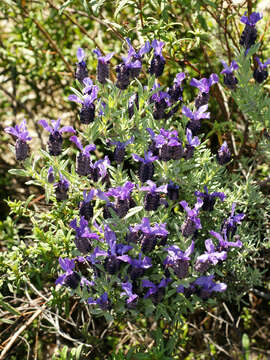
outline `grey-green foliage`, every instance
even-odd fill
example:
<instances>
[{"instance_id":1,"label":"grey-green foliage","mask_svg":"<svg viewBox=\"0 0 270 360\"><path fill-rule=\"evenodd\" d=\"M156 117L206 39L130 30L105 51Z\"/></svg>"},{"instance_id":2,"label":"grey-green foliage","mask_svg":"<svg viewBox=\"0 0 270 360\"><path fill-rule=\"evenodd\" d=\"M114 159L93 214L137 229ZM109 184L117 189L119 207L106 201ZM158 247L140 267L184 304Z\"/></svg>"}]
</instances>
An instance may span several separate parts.
<instances>
[{"instance_id":1,"label":"grey-green foliage","mask_svg":"<svg viewBox=\"0 0 270 360\"><path fill-rule=\"evenodd\" d=\"M258 43L249 49L248 53L243 49L237 55L237 63L239 64L239 68L237 72L237 76L239 81L237 88L232 94L233 99L234 99L242 112L246 115L249 122L256 132L258 132L265 128L265 129L269 129L270 125L270 100L269 93L263 89L262 85L253 80L251 83L253 73L251 69L251 65L254 54L259 50L261 44Z\"/></svg>"}]
</instances>

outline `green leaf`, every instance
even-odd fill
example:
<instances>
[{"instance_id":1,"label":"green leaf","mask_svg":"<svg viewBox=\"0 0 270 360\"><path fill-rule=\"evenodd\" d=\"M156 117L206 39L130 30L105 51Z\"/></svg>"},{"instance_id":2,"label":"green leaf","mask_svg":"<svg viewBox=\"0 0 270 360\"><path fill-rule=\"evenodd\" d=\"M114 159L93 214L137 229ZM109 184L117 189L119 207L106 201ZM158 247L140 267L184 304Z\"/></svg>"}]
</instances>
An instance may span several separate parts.
<instances>
[{"instance_id":1,"label":"green leaf","mask_svg":"<svg viewBox=\"0 0 270 360\"><path fill-rule=\"evenodd\" d=\"M59 9L59 11L58 9L60 16L62 14L65 8L73 2L73 0L67 0Z\"/></svg>"},{"instance_id":2,"label":"green leaf","mask_svg":"<svg viewBox=\"0 0 270 360\"><path fill-rule=\"evenodd\" d=\"M9 173L13 175L20 176L24 176L24 177L28 176L28 174L26 170L20 169L11 169L7 171L9 172Z\"/></svg>"},{"instance_id":3,"label":"green leaf","mask_svg":"<svg viewBox=\"0 0 270 360\"><path fill-rule=\"evenodd\" d=\"M0 300L0 304L4 309L8 311L14 315L21 316L21 313L18 311L13 307L9 304L5 302L1 299Z\"/></svg>"},{"instance_id":4,"label":"green leaf","mask_svg":"<svg viewBox=\"0 0 270 360\"><path fill-rule=\"evenodd\" d=\"M75 359L78 360L80 359L81 353L84 345L82 343L76 350Z\"/></svg>"},{"instance_id":5,"label":"green leaf","mask_svg":"<svg viewBox=\"0 0 270 360\"><path fill-rule=\"evenodd\" d=\"M121 0L116 8L114 15L115 19L123 8L124 10L124 6L125 8L130 2L130 0Z\"/></svg>"},{"instance_id":6,"label":"green leaf","mask_svg":"<svg viewBox=\"0 0 270 360\"><path fill-rule=\"evenodd\" d=\"M135 207L130 209L128 213L124 218L125 219L127 219L132 216L139 212L143 209L143 206L137 206Z\"/></svg>"}]
</instances>

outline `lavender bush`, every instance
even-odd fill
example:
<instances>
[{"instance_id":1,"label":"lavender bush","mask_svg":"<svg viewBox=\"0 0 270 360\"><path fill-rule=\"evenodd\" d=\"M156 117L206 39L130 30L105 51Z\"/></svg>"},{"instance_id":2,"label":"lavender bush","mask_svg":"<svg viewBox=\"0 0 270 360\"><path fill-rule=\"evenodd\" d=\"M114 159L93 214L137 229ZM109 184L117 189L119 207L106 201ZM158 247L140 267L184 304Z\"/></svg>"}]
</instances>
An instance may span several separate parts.
<instances>
[{"instance_id":1,"label":"lavender bush","mask_svg":"<svg viewBox=\"0 0 270 360\"><path fill-rule=\"evenodd\" d=\"M18 138L15 147L17 160L24 161L24 168L11 170L12 174L32 178L25 184L43 187L48 211L19 209L15 203L9 202L12 211L30 218L33 228L30 236L33 249L42 236L49 247L57 247L59 266L54 262L52 285L56 285L53 296L66 293L80 298L94 316L104 316L108 322L117 319L135 319L140 315L173 322L180 319L182 315L209 304L225 300L238 302L249 289L260 283L260 273L247 264L260 245L260 228L256 222L259 208L266 201L249 177L243 181L238 174L229 170L234 162L225 133L216 153L212 153L202 130L204 119L216 120L208 107L212 84L219 82L235 93L234 98L250 118L255 111L246 101L259 85L250 83L245 71L249 59L259 47L253 41L255 24L248 22L242 36L243 48L236 61L229 66L224 62L223 78L213 73L207 78L195 79L179 70L173 82L159 80L166 66L165 43L159 39L152 39L151 44L145 42L137 53L128 39L128 52L116 69L116 81L109 80L109 65L112 54L102 57L100 52L94 51L98 56L97 78L94 85L88 75L97 71L87 68L85 53L81 48L77 53L76 87L66 100L81 104L78 114L79 126L75 126L75 118L70 124L59 129L60 121L52 123L52 128L45 119L38 123L49 131L48 151L40 150L39 155L29 154L27 141L31 141L25 122L18 128L7 128L6 132ZM260 115L268 125L269 99L256 96L257 108L264 101ZM185 101L185 88L196 86L200 92L190 104ZM77 133L64 142L62 136L64 132ZM250 31L251 40L245 39ZM116 146L113 154L110 146ZM52 239L57 236L57 245Z\"/></svg>"}]
</instances>

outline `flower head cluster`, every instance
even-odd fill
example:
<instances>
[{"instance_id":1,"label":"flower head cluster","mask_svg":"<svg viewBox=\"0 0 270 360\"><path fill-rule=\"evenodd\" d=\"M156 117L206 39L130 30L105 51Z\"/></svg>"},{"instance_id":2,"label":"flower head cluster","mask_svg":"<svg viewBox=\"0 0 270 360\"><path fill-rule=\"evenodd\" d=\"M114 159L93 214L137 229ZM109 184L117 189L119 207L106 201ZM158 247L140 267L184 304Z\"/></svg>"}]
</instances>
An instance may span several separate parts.
<instances>
[{"instance_id":1,"label":"flower head cluster","mask_svg":"<svg viewBox=\"0 0 270 360\"><path fill-rule=\"evenodd\" d=\"M224 83L229 89L233 90L235 89L238 82L237 78L234 75L234 71L238 69L239 67L235 60L232 61L230 66L227 65L225 61L222 60L221 62L224 68L221 72L221 74L224 74Z\"/></svg>"},{"instance_id":2,"label":"flower head cluster","mask_svg":"<svg viewBox=\"0 0 270 360\"><path fill-rule=\"evenodd\" d=\"M219 81L218 75L214 73L210 75L209 79L203 77L200 81L194 78L193 77L190 83L191 86L193 86L197 87L200 91L198 95L195 100L195 106L197 110L202 106L208 104L209 98L209 94L210 88L211 86Z\"/></svg>"},{"instance_id":3,"label":"flower head cluster","mask_svg":"<svg viewBox=\"0 0 270 360\"><path fill-rule=\"evenodd\" d=\"M26 141L30 141L32 139L29 135L29 133L27 129L26 122L27 121L23 120L20 125L15 125L15 127L8 127L4 129L5 131L6 132L16 137L15 150L16 161L23 161L28 157L29 153L29 146Z\"/></svg>"},{"instance_id":4,"label":"flower head cluster","mask_svg":"<svg viewBox=\"0 0 270 360\"><path fill-rule=\"evenodd\" d=\"M258 21L262 19L262 17L263 17L261 13L253 12L249 17L245 15L241 17L240 21L245 24L245 26L244 30L241 35L239 43L248 51L249 48L253 45L254 45L257 37L257 30L255 26Z\"/></svg>"},{"instance_id":5,"label":"flower head cluster","mask_svg":"<svg viewBox=\"0 0 270 360\"><path fill-rule=\"evenodd\" d=\"M190 119L190 120L187 125L187 129L189 129L191 130L193 135L197 135L199 132L201 127L201 123L200 120L205 118L209 119L210 117L210 112L206 112L208 108L208 105L202 105L197 111L193 112L188 108L185 106L183 106L182 111L183 115L184 115Z\"/></svg>"},{"instance_id":6,"label":"flower head cluster","mask_svg":"<svg viewBox=\"0 0 270 360\"><path fill-rule=\"evenodd\" d=\"M60 124L61 118L56 121L52 120L52 126L50 126L46 120L43 119L38 122L44 129L50 133L48 141L48 147L50 155L56 156L61 154L62 150L62 144L63 140L62 135L65 132L69 132L74 133L76 132L72 126L65 126L61 128L60 129Z\"/></svg>"}]
</instances>

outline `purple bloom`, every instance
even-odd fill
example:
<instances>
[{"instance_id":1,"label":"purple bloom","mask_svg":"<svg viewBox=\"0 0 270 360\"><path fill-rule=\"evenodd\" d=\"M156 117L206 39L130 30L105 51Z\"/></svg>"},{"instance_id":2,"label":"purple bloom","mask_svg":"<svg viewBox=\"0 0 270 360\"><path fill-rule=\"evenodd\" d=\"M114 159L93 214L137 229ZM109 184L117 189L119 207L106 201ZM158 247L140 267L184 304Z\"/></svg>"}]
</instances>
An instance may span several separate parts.
<instances>
[{"instance_id":1,"label":"purple bloom","mask_svg":"<svg viewBox=\"0 0 270 360\"><path fill-rule=\"evenodd\" d=\"M121 283L122 289L125 291L121 293L120 296L128 296L127 301L126 299L128 305L129 304L133 302L134 300L138 298L138 295L133 293L132 292L132 284L129 282L124 282L126 283Z\"/></svg>"},{"instance_id":2,"label":"purple bloom","mask_svg":"<svg viewBox=\"0 0 270 360\"><path fill-rule=\"evenodd\" d=\"M204 192L195 191L195 196L199 197L203 199L203 203L202 210L209 211L213 211L215 202L216 202L216 198L219 198L223 202L226 197L226 195L224 193L220 192L214 192L210 194L209 194L207 186L204 186Z\"/></svg>"},{"instance_id":3,"label":"purple bloom","mask_svg":"<svg viewBox=\"0 0 270 360\"><path fill-rule=\"evenodd\" d=\"M97 254L96 252L96 256L106 256L105 267L109 274L115 274L120 268L121 261L122 259L121 257L133 247L128 245L118 244L116 242L116 236L114 232L108 226L104 226L104 233L105 239L109 247L108 251L107 252L100 250Z\"/></svg>"},{"instance_id":4,"label":"purple bloom","mask_svg":"<svg viewBox=\"0 0 270 360\"><path fill-rule=\"evenodd\" d=\"M158 91L153 94L150 98L150 103L154 103L153 116L155 120L159 120L165 118L167 118L167 114L165 112L166 109L171 105L169 101L170 95L166 92L162 91ZM160 87L160 85L156 83L155 83L152 89L154 91Z\"/></svg>"},{"instance_id":5,"label":"purple bloom","mask_svg":"<svg viewBox=\"0 0 270 360\"><path fill-rule=\"evenodd\" d=\"M217 153L216 158L219 165L224 165L231 161L231 154L226 141L224 141Z\"/></svg>"},{"instance_id":6,"label":"purple bloom","mask_svg":"<svg viewBox=\"0 0 270 360\"><path fill-rule=\"evenodd\" d=\"M261 20L263 16L262 13L258 13L254 12L249 16L250 17L246 16L246 12L241 18L240 21L245 24L253 27L255 26L257 22Z\"/></svg>"},{"instance_id":7,"label":"purple bloom","mask_svg":"<svg viewBox=\"0 0 270 360\"><path fill-rule=\"evenodd\" d=\"M68 96L68 100L78 103L83 105L82 106L80 112L80 120L82 124L88 124L94 121L95 113L95 106L94 102L97 98L98 90L99 90L98 86L92 86L90 96L88 93L84 95L82 99L77 96L73 94Z\"/></svg>"},{"instance_id":8,"label":"purple bloom","mask_svg":"<svg viewBox=\"0 0 270 360\"><path fill-rule=\"evenodd\" d=\"M225 239L232 239L236 232L238 223L239 225L244 218L246 216L242 213L241 213L234 215L236 204L237 203L233 203L232 206L231 214L229 218L224 220L223 225L222 223L221 231Z\"/></svg>"},{"instance_id":9,"label":"purple bloom","mask_svg":"<svg viewBox=\"0 0 270 360\"><path fill-rule=\"evenodd\" d=\"M99 306L102 310L106 310L109 309L110 305L108 298L108 293L106 292L100 296L100 297L95 300L91 297L88 298L87 303L90 305L99 305Z\"/></svg>"},{"instance_id":10,"label":"purple bloom","mask_svg":"<svg viewBox=\"0 0 270 360\"><path fill-rule=\"evenodd\" d=\"M164 249L168 251L168 256L164 261L164 265L168 266L172 268L176 276L180 279L184 278L187 276L188 272L190 256L193 253L194 249L194 242L193 240L191 244L185 252L182 252L179 247L175 245L168 247Z\"/></svg>"},{"instance_id":11,"label":"purple bloom","mask_svg":"<svg viewBox=\"0 0 270 360\"><path fill-rule=\"evenodd\" d=\"M205 106L201 106L197 111L193 112L188 108L185 106L183 106L182 111L183 115L191 119L188 123L186 127L186 128L191 130L193 135L197 135L201 127L200 119L206 118L209 119L210 117L210 112L204 112L208 109L208 105L203 105Z\"/></svg>"},{"instance_id":12,"label":"purple bloom","mask_svg":"<svg viewBox=\"0 0 270 360\"><path fill-rule=\"evenodd\" d=\"M203 299L205 300L209 298L210 297L212 292L222 292L226 291L227 287L228 286L224 283L216 283L212 280L214 280L214 275L209 275L211 276L202 276L196 279L193 283L195 285L199 286L200 288L199 296Z\"/></svg>"},{"instance_id":13,"label":"purple bloom","mask_svg":"<svg viewBox=\"0 0 270 360\"><path fill-rule=\"evenodd\" d=\"M144 298L148 298L150 295L153 302L153 303L157 304L162 301L163 298L165 293L165 288L171 280L172 279L168 278L166 279L162 279L158 285L156 285L150 281L148 280L143 280L142 283L142 287L148 287L149 289L144 297Z\"/></svg>"},{"instance_id":14,"label":"purple bloom","mask_svg":"<svg viewBox=\"0 0 270 360\"><path fill-rule=\"evenodd\" d=\"M157 156L153 156L152 152L150 151L146 152L145 150L145 156L146 157L142 158L136 154L132 154L132 156L135 161L139 161L142 162L142 163L139 170L139 178L142 183L146 182L148 180L152 180L154 173L154 168L153 161L157 160L158 158Z\"/></svg>"},{"instance_id":15,"label":"purple bloom","mask_svg":"<svg viewBox=\"0 0 270 360\"><path fill-rule=\"evenodd\" d=\"M85 79L88 75L88 72L86 64L84 60L85 58L85 54L83 49L82 48L78 48L77 53L77 57L78 61L75 73L75 78L81 83L83 83L84 77Z\"/></svg>"},{"instance_id":16,"label":"purple bloom","mask_svg":"<svg viewBox=\"0 0 270 360\"><path fill-rule=\"evenodd\" d=\"M256 81L256 82L261 83L267 79L268 75L267 67L270 63L270 57L266 62L262 63L261 63L260 59L257 57L256 56L256 60L258 64L258 68L255 69L253 75L253 76Z\"/></svg>"},{"instance_id":17,"label":"purple bloom","mask_svg":"<svg viewBox=\"0 0 270 360\"><path fill-rule=\"evenodd\" d=\"M225 61L221 60L221 62L224 68L221 72L221 74L233 74L235 70L237 70L239 67L236 61L232 61L230 66L227 65Z\"/></svg>"},{"instance_id":18,"label":"purple bloom","mask_svg":"<svg viewBox=\"0 0 270 360\"><path fill-rule=\"evenodd\" d=\"M130 139L124 142L116 141L110 141L109 144L112 145L116 145L116 147L114 151L114 159L119 165L122 161L123 162L125 154L125 150L126 146L134 142L134 137L133 135Z\"/></svg>"},{"instance_id":19,"label":"purple bloom","mask_svg":"<svg viewBox=\"0 0 270 360\"><path fill-rule=\"evenodd\" d=\"M124 184L124 186L115 188L110 188L105 194L105 196L112 196L116 198L116 203L114 207L115 210L119 217L121 218L125 216L130 208L132 204L131 193L135 185L129 181Z\"/></svg>"},{"instance_id":20,"label":"purple bloom","mask_svg":"<svg viewBox=\"0 0 270 360\"><path fill-rule=\"evenodd\" d=\"M86 176L90 174L90 151L94 151L97 147L93 144L91 144L87 145L84 149L80 141L76 136L71 136L70 139L78 148L81 152L77 155L76 160L76 171L79 175Z\"/></svg>"},{"instance_id":21,"label":"purple bloom","mask_svg":"<svg viewBox=\"0 0 270 360\"><path fill-rule=\"evenodd\" d=\"M47 176L47 180L49 183L53 183L55 179L54 175L53 168L51 165L48 170Z\"/></svg>"},{"instance_id":22,"label":"purple bloom","mask_svg":"<svg viewBox=\"0 0 270 360\"><path fill-rule=\"evenodd\" d=\"M96 194L96 190L95 189L91 189L87 195L87 192L85 190L83 193L83 198L84 200L79 203L79 211L80 217L84 217L88 222L93 216L93 205L92 207L91 201Z\"/></svg>"},{"instance_id":23,"label":"purple bloom","mask_svg":"<svg viewBox=\"0 0 270 360\"><path fill-rule=\"evenodd\" d=\"M79 283L81 278L79 274L73 271L75 267L75 263L73 259L64 258L66 259L64 259L60 257L59 259L59 263L62 268L65 272L63 275L59 276L55 282L55 284L65 285L71 287L72 289L76 289Z\"/></svg>"},{"instance_id":24,"label":"purple bloom","mask_svg":"<svg viewBox=\"0 0 270 360\"><path fill-rule=\"evenodd\" d=\"M60 121L62 120L58 119L57 121L51 121L52 125L51 127L46 120L44 119L43 119L38 122L44 129L50 133L48 143L48 147L50 155L56 156L61 154L62 150L62 144L63 140L62 135L65 132L77 133L76 132L72 126L65 126L61 128L60 127Z\"/></svg>"},{"instance_id":25,"label":"purple bloom","mask_svg":"<svg viewBox=\"0 0 270 360\"><path fill-rule=\"evenodd\" d=\"M221 74L224 74L224 83L229 89L233 90L235 89L238 82L237 78L234 75L234 71L238 69L239 67L236 61L232 61L231 65L229 66L224 62L226 61L221 61L221 64L222 62L224 68L221 72Z\"/></svg>"},{"instance_id":26,"label":"purple bloom","mask_svg":"<svg viewBox=\"0 0 270 360\"><path fill-rule=\"evenodd\" d=\"M19 161L23 161L28 157L29 151L29 146L26 141L30 141L32 139L29 135L29 133L27 130L26 124L26 120L23 120L20 125L15 125L15 127L8 127L4 129L4 131L16 137L17 139L15 145L15 152L16 160Z\"/></svg>"},{"instance_id":27,"label":"purple bloom","mask_svg":"<svg viewBox=\"0 0 270 360\"><path fill-rule=\"evenodd\" d=\"M197 87L200 91L202 93L209 93L210 89L211 86L219 81L218 75L214 73L210 75L209 79L205 78L203 78L200 80L193 78L192 79L190 83L191 86L193 86Z\"/></svg>"},{"instance_id":28,"label":"purple bloom","mask_svg":"<svg viewBox=\"0 0 270 360\"><path fill-rule=\"evenodd\" d=\"M77 220L75 219L71 221L69 225L76 231L76 236L74 241L77 248L81 253L88 253L92 248L92 241L90 240L99 240L99 236L95 233L91 233L88 227L88 221L82 216L80 219L80 223L78 227L77 224Z\"/></svg>"},{"instance_id":29,"label":"purple bloom","mask_svg":"<svg viewBox=\"0 0 270 360\"><path fill-rule=\"evenodd\" d=\"M165 60L163 56L162 55L162 48L164 47L165 43L161 41L154 39L151 44L151 46L154 50L154 55L150 65L149 72L151 75L155 75L157 77L161 76L163 72L165 64Z\"/></svg>"},{"instance_id":30,"label":"purple bloom","mask_svg":"<svg viewBox=\"0 0 270 360\"><path fill-rule=\"evenodd\" d=\"M134 78L139 76L142 66L141 60L144 54L150 51L150 44L148 40L140 49L136 54L136 52L131 44L130 39L126 38L129 48L128 55L127 57L123 57L124 64L129 68L129 73L131 78Z\"/></svg>"},{"instance_id":31,"label":"purple bloom","mask_svg":"<svg viewBox=\"0 0 270 360\"><path fill-rule=\"evenodd\" d=\"M110 164L110 161L107 155L105 158L99 160L94 163L90 162L90 169L91 179L95 182L97 182L100 177L104 180L107 180L107 169Z\"/></svg>"},{"instance_id":32,"label":"purple bloom","mask_svg":"<svg viewBox=\"0 0 270 360\"><path fill-rule=\"evenodd\" d=\"M196 109L198 109L202 106L208 104L209 98L209 94L210 88L211 86L219 81L218 75L214 73L210 75L209 79L205 78L198 80L194 78L193 77L189 85L197 87L200 91L198 95L195 100L195 105Z\"/></svg>"},{"instance_id":33,"label":"purple bloom","mask_svg":"<svg viewBox=\"0 0 270 360\"><path fill-rule=\"evenodd\" d=\"M56 199L58 201L63 201L68 199L68 195L67 193L69 189L69 183L67 179L63 177L61 173L59 171L59 175L60 179L57 183L54 184Z\"/></svg>"},{"instance_id":34,"label":"purple bloom","mask_svg":"<svg viewBox=\"0 0 270 360\"><path fill-rule=\"evenodd\" d=\"M228 252L224 251L219 252L215 250L215 247L211 239L207 239L205 242L205 247L207 251L202 255L198 256L196 260L195 269L200 272L203 272L207 270L210 265L211 264L215 265L219 262L217 261L222 261L226 259L227 257L227 253Z\"/></svg>"},{"instance_id":35,"label":"purple bloom","mask_svg":"<svg viewBox=\"0 0 270 360\"><path fill-rule=\"evenodd\" d=\"M178 185L174 183L170 180L169 184L167 186L167 192L169 199L173 201L177 201L179 197L179 187Z\"/></svg>"},{"instance_id":36,"label":"purple bloom","mask_svg":"<svg viewBox=\"0 0 270 360\"><path fill-rule=\"evenodd\" d=\"M97 73L98 81L103 84L105 84L109 75L109 63L111 58L113 57L114 53L107 54L106 56L102 56L102 55L99 49L95 49L93 52L98 56L98 62Z\"/></svg>"},{"instance_id":37,"label":"purple bloom","mask_svg":"<svg viewBox=\"0 0 270 360\"><path fill-rule=\"evenodd\" d=\"M214 231L210 231L210 234L214 236L219 242L219 250L226 250L230 247L242 247L243 244L242 243L239 239L235 242L231 242L226 240L226 238L223 238L222 235Z\"/></svg>"},{"instance_id":38,"label":"purple bloom","mask_svg":"<svg viewBox=\"0 0 270 360\"><path fill-rule=\"evenodd\" d=\"M143 235L141 241L141 246L143 253L152 251L155 247L157 242L157 239L160 238L163 240L162 242L167 239L168 232L166 229L166 223L162 224L156 224L155 226L151 227L149 218L144 217L142 220L141 224L135 225L132 232L136 232L141 231Z\"/></svg>"},{"instance_id":39,"label":"purple bloom","mask_svg":"<svg viewBox=\"0 0 270 360\"><path fill-rule=\"evenodd\" d=\"M167 191L167 185L163 185L159 187L155 186L157 185L152 181L150 180L147 181L148 186L141 187L139 191L147 191L147 194L145 195L144 202L144 206L145 210L149 211L153 210L153 211L157 210L157 209L160 204L160 197L159 192L163 192L166 193Z\"/></svg>"},{"instance_id":40,"label":"purple bloom","mask_svg":"<svg viewBox=\"0 0 270 360\"><path fill-rule=\"evenodd\" d=\"M196 136L192 137L192 131L188 128L187 127L186 132L187 142L185 146L183 156L186 159L184 160L188 160L193 157L194 152L195 148L196 147L200 145L200 141L198 137Z\"/></svg>"},{"instance_id":41,"label":"purple bloom","mask_svg":"<svg viewBox=\"0 0 270 360\"><path fill-rule=\"evenodd\" d=\"M185 78L185 73L182 72L177 74L174 80L173 86L169 88L168 93L170 95L170 99L172 103L182 100L183 88L182 90L181 84L182 82Z\"/></svg>"},{"instance_id":42,"label":"purple bloom","mask_svg":"<svg viewBox=\"0 0 270 360\"><path fill-rule=\"evenodd\" d=\"M203 200L199 198L197 198L197 202L193 210L190 209L186 201L181 201L180 203L181 205L187 213L187 217L185 221L181 227L181 230L184 237L187 237L193 235L197 229L202 229L201 225L200 220L198 217L199 211L203 204Z\"/></svg>"}]
</instances>

